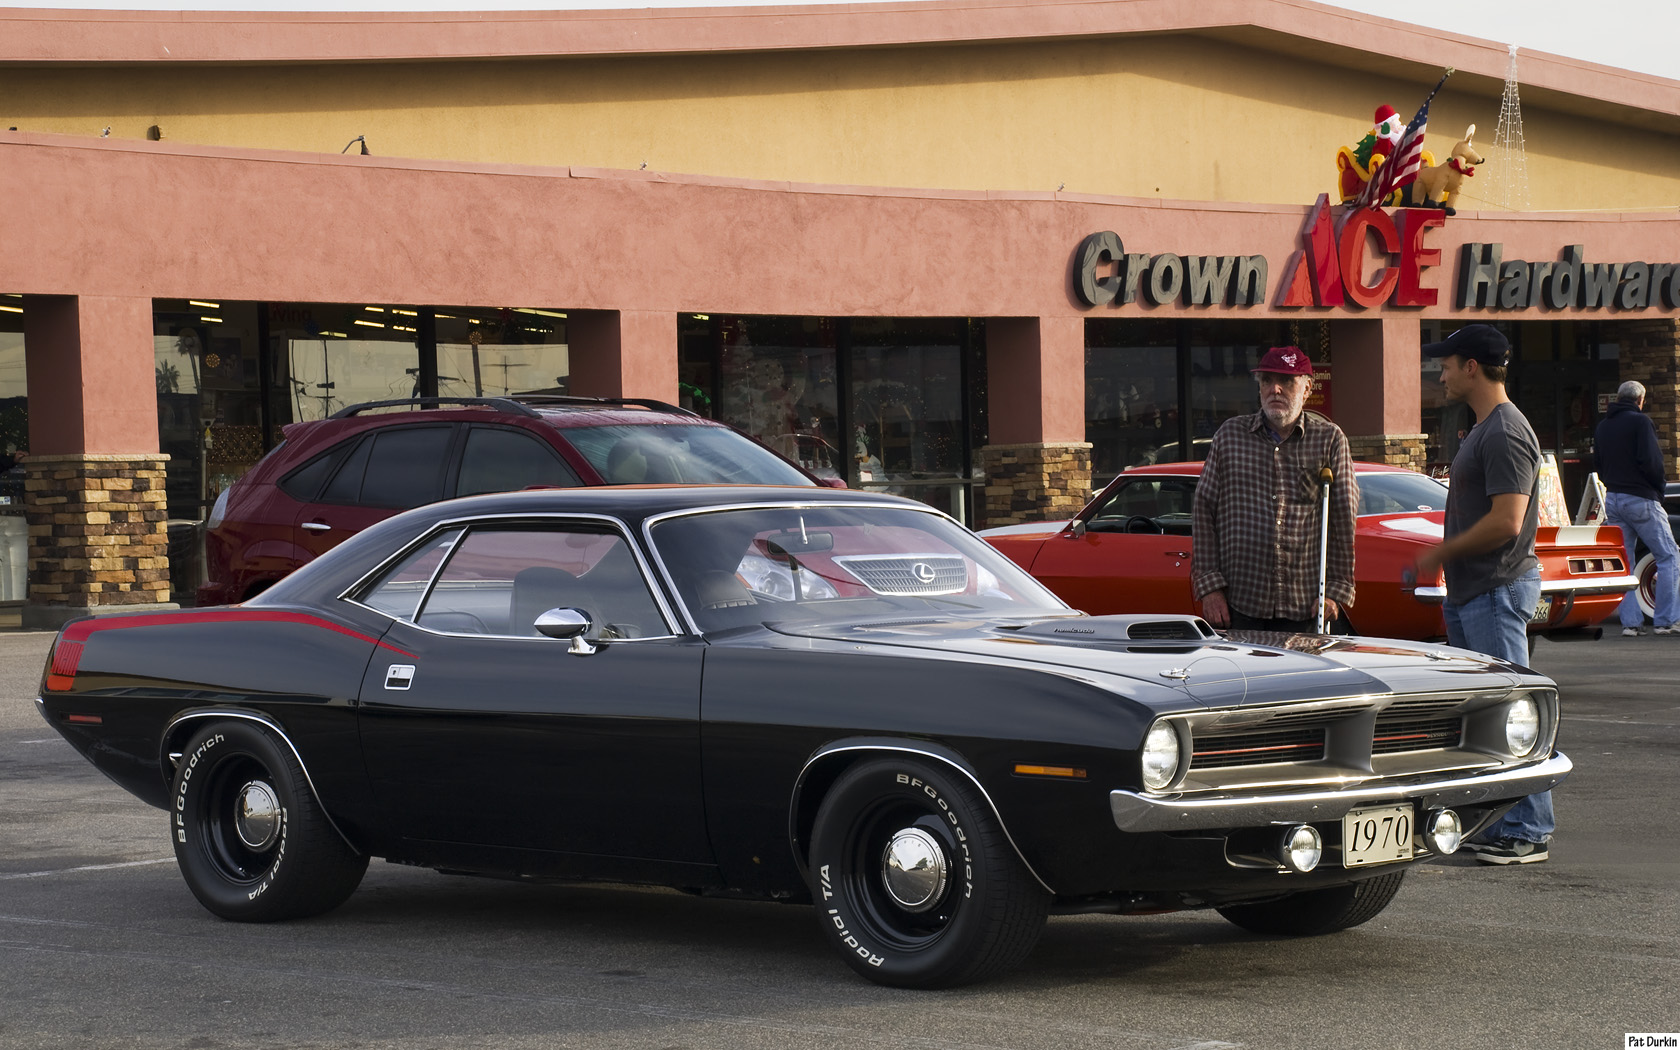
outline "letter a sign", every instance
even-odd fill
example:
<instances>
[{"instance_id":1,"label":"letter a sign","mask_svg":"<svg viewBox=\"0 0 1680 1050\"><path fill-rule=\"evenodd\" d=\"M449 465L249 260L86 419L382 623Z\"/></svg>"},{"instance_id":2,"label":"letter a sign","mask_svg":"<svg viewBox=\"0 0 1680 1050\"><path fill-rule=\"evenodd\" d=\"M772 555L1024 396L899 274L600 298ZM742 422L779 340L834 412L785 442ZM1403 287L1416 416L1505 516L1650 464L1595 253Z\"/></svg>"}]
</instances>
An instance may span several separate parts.
<instances>
[{"instance_id":1,"label":"letter a sign","mask_svg":"<svg viewBox=\"0 0 1680 1050\"><path fill-rule=\"evenodd\" d=\"M1322 193L1308 215L1302 231L1302 249L1293 255L1281 280L1278 307L1339 307L1347 303L1367 309L1390 303L1397 306L1435 306L1439 290L1419 286L1421 270L1440 264L1440 250L1423 248L1425 231L1445 224L1445 216L1433 210L1405 209L1399 213L1399 224L1381 209L1354 208L1344 215L1339 229L1335 227L1327 194ZM1380 247L1378 255L1392 263L1398 255L1398 266L1377 266L1368 278L1363 269L1368 239L1374 235Z\"/></svg>"}]
</instances>

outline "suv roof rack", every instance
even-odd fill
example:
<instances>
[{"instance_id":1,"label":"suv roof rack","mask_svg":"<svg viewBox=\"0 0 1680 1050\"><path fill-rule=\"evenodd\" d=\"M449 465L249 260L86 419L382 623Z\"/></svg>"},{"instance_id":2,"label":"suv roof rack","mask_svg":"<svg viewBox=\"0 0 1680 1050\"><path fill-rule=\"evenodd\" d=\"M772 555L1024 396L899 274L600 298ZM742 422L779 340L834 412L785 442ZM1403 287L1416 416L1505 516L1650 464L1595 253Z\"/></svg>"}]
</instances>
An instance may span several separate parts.
<instances>
[{"instance_id":1,"label":"suv roof rack","mask_svg":"<svg viewBox=\"0 0 1680 1050\"><path fill-rule=\"evenodd\" d=\"M645 398L601 398L566 395L520 394L510 395L510 399L524 405L534 405L544 407L611 407L628 406L639 407L701 418L698 413L660 400Z\"/></svg>"},{"instance_id":2,"label":"suv roof rack","mask_svg":"<svg viewBox=\"0 0 1680 1050\"><path fill-rule=\"evenodd\" d=\"M369 410L391 407L402 407L416 410L443 405L483 406L521 415L535 417L539 414L514 400L501 397L420 397L366 402L349 405L335 412L327 418L334 419L351 418Z\"/></svg>"}]
</instances>

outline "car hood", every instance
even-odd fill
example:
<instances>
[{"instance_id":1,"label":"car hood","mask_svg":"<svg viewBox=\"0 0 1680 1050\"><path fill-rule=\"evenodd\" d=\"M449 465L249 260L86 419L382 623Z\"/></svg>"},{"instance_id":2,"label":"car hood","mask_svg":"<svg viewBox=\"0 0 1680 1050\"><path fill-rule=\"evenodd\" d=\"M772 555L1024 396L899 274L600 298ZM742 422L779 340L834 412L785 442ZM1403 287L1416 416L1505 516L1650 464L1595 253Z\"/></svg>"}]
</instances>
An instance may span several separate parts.
<instances>
[{"instance_id":1,"label":"car hood","mask_svg":"<svg viewBox=\"0 0 1680 1050\"><path fill-rule=\"evenodd\" d=\"M835 625L770 624L775 631L786 636L866 646L880 650L927 650L955 660L975 659L1030 666L1091 681L1153 704L1182 704L1187 699L1211 707L1420 691L1458 691L1517 685L1525 671L1466 650L1402 640L1247 632L1203 638L1144 640L1128 636L1139 616L1045 618L1029 622L947 618ZM1155 617L1153 622L1169 622L1175 618Z\"/></svg>"}]
</instances>

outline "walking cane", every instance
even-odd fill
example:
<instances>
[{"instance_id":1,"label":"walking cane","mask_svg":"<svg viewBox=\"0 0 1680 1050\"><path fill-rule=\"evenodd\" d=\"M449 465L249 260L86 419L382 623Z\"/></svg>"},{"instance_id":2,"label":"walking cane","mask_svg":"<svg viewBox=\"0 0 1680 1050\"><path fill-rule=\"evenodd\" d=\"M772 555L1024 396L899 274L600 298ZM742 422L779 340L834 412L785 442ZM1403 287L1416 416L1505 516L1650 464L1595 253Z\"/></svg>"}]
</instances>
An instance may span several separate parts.
<instances>
[{"instance_id":1,"label":"walking cane","mask_svg":"<svg viewBox=\"0 0 1680 1050\"><path fill-rule=\"evenodd\" d=\"M1326 634L1328 628L1325 605L1327 581L1327 561L1329 522L1328 516L1330 488L1333 480L1333 471L1328 467L1323 467L1319 475L1319 482L1321 501L1321 528L1318 582L1318 599L1316 621L1317 633L1321 635Z\"/></svg>"}]
</instances>

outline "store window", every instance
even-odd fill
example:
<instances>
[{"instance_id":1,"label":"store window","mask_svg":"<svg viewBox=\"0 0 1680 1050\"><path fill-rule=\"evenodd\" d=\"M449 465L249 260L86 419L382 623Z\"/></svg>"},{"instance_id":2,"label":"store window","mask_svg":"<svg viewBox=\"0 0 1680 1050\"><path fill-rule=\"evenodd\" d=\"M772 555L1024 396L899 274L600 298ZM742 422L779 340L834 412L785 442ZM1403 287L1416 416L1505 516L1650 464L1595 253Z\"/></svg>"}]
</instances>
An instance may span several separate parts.
<instances>
[{"instance_id":1,"label":"store window","mask_svg":"<svg viewBox=\"0 0 1680 1050\"><path fill-rule=\"evenodd\" d=\"M28 416L27 383L21 294L0 295L0 603L21 602L27 597L28 533L24 506L25 472L21 462L28 454Z\"/></svg>"},{"instance_id":2,"label":"store window","mask_svg":"<svg viewBox=\"0 0 1680 1050\"><path fill-rule=\"evenodd\" d=\"M565 311L547 308L495 308L281 302L266 303L179 299L154 301L154 359L161 449L170 456L167 475L172 591L180 599L189 599L202 577L202 524L218 496L280 440L282 427L291 422L321 419L354 404L429 396L457 397L565 394L570 387ZM407 493L387 497L405 505L413 500Z\"/></svg>"},{"instance_id":3,"label":"store window","mask_svg":"<svg viewBox=\"0 0 1680 1050\"><path fill-rule=\"evenodd\" d=\"M503 308L437 307L435 311L437 351L437 396L564 395L570 391L569 348L566 341L566 312L539 308Z\"/></svg>"},{"instance_id":4,"label":"store window","mask_svg":"<svg viewBox=\"0 0 1680 1050\"><path fill-rule=\"evenodd\" d=\"M972 500L974 448L985 441L984 322L966 319L838 318L686 314L679 321L679 394L681 406L733 425L817 475L843 477L850 486L909 495L967 521Z\"/></svg>"},{"instance_id":5,"label":"store window","mask_svg":"<svg viewBox=\"0 0 1680 1050\"><path fill-rule=\"evenodd\" d=\"M1086 321L1086 436L1093 446L1093 484L1099 488L1128 466L1204 459L1213 434L1226 419L1258 411L1257 389L1251 371L1268 347L1284 345L1301 346L1315 362L1315 392L1307 406L1334 419L1330 377L1330 352L1327 324L1315 321L1296 322L1152 319L1106 320Z\"/></svg>"},{"instance_id":6,"label":"store window","mask_svg":"<svg viewBox=\"0 0 1680 1050\"><path fill-rule=\"evenodd\" d=\"M1620 326L1614 322L1563 320L1495 323L1513 344L1512 362L1507 381L1507 393L1533 426L1542 450L1556 456L1563 490L1572 512L1592 468L1592 436L1620 384ZM1467 405L1448 401L1440 384L1440 360L1422 359L1422 421L1427 437L1430 472L1445 475L1464 435L1476 420ZM1425 321L1420 337L1425 344L1443 339L1463 324L1455 321Z\"/></svg>"}]
</instances>

